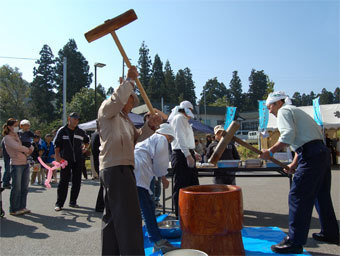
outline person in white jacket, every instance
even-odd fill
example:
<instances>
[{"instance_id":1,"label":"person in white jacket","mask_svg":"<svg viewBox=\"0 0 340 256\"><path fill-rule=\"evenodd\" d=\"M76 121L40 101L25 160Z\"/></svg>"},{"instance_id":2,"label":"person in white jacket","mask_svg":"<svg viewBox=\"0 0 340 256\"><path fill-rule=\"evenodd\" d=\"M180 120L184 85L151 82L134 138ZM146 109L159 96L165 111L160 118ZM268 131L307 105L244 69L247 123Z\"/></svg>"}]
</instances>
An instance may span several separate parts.
<instances>
[{"instance_id":1,"label":"person in white jacket","mask_svg":"<svg viewBox=\"0 0 340 256\"><path fill-rule=\"evenodd\" d=\"M153 177L161 177L164 188L168 188L169 182L166 178L167 170L169 162L169 144L174 139L175 135L173 130L169 124L165 123L160 125L160 127L152 136L141 142L136 144L134 152L135 158L135 167L134 171L135 175L138 194L142 215L148 232L150 241L154 243L154 251L161 250L163 254L177 248L173 246L165 239L162 239L157 223L155 213L155 204L151 197L150 185Z\"/></svg>"}]
</instances>

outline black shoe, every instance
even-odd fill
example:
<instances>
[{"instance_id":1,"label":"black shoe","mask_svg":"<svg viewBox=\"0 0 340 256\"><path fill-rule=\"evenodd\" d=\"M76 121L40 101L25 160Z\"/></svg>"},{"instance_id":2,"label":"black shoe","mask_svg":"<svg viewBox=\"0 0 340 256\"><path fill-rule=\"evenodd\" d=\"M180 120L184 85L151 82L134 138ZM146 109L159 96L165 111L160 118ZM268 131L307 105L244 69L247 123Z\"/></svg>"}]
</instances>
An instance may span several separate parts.
<instances>
[{"instance_id":1,"label":"black shoe","mask_svg":"<svg viewBox=\"0 0 340 256\"><path fill-rule=\"evenodd\" d=\"M313 233L312 236L314 240L320 241L332 244L336 244L339 245L339 237L335 238L328 237L324 235L324 234L320 232L321 233Z\"/></svg>"},{"instance_id":2,"label":"black shoe","mask_svg":"<svg viewBox=\"0 0 340 256\"><path fill-rule=\"evenodd\" d=\"M79 205L75 204L69 204L69 207L75 208L79 208Z\"/></svg>"},{"instance_id":3,"label":"black shoe","mask_svg":"<svg viewBox=\"0 0 340 256\"><path fill-rule=\"evenodd\" d=\"M285 254L299 254L303 253L303 247L300 245L294 245L292 241L290 240L288 236L287 235L279 244L273 245L271 246L271 250L276 253Z\"/></svg>"}]
</instances>

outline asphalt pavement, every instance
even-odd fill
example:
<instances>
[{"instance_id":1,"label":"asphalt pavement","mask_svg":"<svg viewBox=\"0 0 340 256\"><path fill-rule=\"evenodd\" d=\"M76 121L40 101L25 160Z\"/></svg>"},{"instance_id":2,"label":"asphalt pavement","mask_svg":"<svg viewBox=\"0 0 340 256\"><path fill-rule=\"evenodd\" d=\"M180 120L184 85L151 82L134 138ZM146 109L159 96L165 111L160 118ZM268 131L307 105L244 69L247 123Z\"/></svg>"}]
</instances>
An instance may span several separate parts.
<instances>
[{"instance_id":1,"label":"asphalt pavement","mask_svg":"<svg viewBox=\"0 0 340 256\"><path fill-rule=\"evenodd\" d=\"M83 179L78 202L80 208L68 208L70 189L64 210L57 212L53 211L57 193L57 185L52 183L52 188L48 189L38 185L30 185L27 206L32 212L22 216L11 216L8 211L10 190L5 190L2 194L2 202L6 215L0 222L0 255L101 255L100 244L101 213L94 212L94 208L99 188L99 180L92 180L90 175L88 180ZM253 178L237 178L237 185L241 186L243 194L244 214L244 225L250 227L267 226L275 226L287 233L288 221L288 203L289 179L282 177L263 177ZM319 232L319 225L317 213L314 209L308 240L304 248L312 255L340 255L340 247L336 245L331 245L315 241L311 238L313 232ZM332 168L332 197L339 225L340 211L340 166ZM200 178L201 184L212 184L212 178ZM165 204L170 208L170 200ZM166 196L171 194L167 189ZM0 161L2 167L4 162Z\"/></svg>"}]
</instances>

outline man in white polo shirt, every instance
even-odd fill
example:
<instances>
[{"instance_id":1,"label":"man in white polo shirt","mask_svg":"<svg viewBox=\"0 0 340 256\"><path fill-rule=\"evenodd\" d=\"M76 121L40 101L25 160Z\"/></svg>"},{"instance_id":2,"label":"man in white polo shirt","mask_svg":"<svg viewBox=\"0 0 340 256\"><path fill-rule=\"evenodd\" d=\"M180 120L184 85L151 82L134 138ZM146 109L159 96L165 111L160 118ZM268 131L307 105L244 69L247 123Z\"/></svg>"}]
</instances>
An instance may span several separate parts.
<instances>
[{"instance_id":1,"label":"man in white polo shirt","mask_svg":"<svg viewBox=\"0 0 340 256\"><path fill-rule=\"evenodd\" d=\"M303 247L307 240L311 217L314 203L319 216L321 227L321 232L312 234L314 239L320 241L339 244L339 230L330 194L331 182L330 153L323 141L323 136L320 128L312 118L302 110L292 105L288 96L282 91L270 93L266 101L267 107L270 113L277 117L277 122L280 135L278 142L269 149L263 149L260 157L266 160L275 153L288 146L292 148L295 153L294 159L292 163L288 165L287 173L295 173L289 195L289 229L288 236L280 243L271 247L272 251L278 253L302 253Z\"/></svg>"}]
</instances>

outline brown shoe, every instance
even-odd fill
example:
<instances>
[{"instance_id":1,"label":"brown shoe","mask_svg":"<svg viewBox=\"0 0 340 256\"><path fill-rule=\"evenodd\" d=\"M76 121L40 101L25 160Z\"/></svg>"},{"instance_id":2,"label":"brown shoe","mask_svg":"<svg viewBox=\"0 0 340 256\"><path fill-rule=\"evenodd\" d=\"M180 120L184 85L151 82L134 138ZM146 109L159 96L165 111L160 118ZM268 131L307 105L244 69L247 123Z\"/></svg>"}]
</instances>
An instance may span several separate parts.
<instances>
[{"instance_id":1,"label":"brown shoe","mask_svg":"<svg viewBox=\"0 0 340 256\"><path fill-rule=\"evenodd\" d=\"M11 212L10 211L10 215L16 216L23 215L24 214L23 210L17 210L19 211Z\"/></svg>"}]
</instances>

